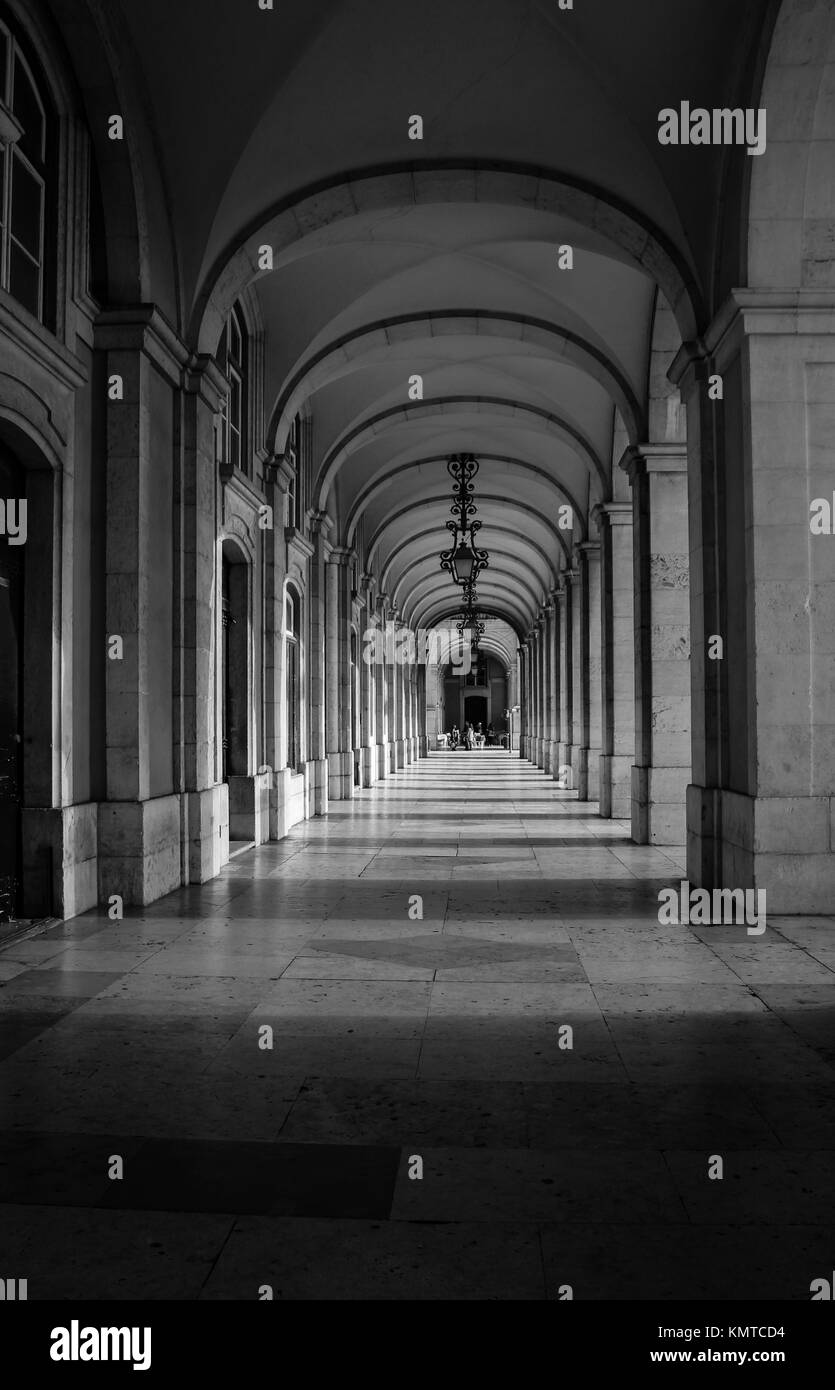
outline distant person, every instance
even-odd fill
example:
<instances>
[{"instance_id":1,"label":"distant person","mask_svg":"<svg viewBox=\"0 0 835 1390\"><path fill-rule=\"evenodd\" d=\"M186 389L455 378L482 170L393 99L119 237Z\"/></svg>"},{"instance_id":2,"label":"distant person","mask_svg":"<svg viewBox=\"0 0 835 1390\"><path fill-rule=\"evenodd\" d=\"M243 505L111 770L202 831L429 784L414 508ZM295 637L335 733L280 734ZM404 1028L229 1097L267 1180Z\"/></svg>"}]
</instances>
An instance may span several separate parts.
<instances>
[{"instance_id":1,"label":"distant person","mask_svg":"<svg viewBox=\"0 0 835 1390\"><path fill-rule=\"evenodd\" d=\"M465 745L468 751L472 751L474 746L474 732L472 724L468 722L465 727L464 739Z\"/></svg>"},{"instance_id":2,"label":"distant person","mask_svg":"<svg viewBox=\"0 0 835 1390\"><path fill-rule=\"evenodd\" d=\"M453 751L457 749L460 742L460 732L457 725L454 724L450 735L450 746Z\"/></svg>"}]
</instances>

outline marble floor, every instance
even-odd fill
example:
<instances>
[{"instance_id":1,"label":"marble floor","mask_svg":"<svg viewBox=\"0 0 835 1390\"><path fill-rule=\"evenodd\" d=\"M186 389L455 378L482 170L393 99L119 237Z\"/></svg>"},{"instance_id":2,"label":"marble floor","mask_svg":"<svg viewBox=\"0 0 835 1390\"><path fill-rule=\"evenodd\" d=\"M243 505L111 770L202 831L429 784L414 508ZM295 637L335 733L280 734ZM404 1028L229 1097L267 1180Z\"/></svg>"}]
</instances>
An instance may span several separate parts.
<instances>
[{"instance_id":1,"label":"marble floor","mask_svg":"<svg viewBox=\"0 0 835 1390\"><path fill-rule=\"evenodd\" d=\"M27 1278L29 1298L259 1299L413 1299L559 1299L568 1285L576 1299L808 1299L811 1280L831 1276L835 1255L835 918L774 918L758 939L741 927L659 926L658 890L684 878L682 852L630 845L625 822L605 822L529 764L503 752L435 754L270 845L240 855L213 883L180 891L115 923L96 911L0 949L0 1245L6 1278Z\"/></svg>"}]
</instances>

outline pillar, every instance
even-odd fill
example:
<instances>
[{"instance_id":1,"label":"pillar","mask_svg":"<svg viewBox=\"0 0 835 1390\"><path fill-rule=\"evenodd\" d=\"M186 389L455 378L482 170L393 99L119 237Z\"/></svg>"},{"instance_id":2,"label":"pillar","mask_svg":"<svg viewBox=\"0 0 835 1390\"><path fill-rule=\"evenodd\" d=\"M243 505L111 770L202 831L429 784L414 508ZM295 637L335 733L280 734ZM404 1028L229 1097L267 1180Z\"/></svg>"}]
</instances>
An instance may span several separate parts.
<instances>
[{"instance_id":1,"label":"pillar","mask_svg":"<svg viewBox=\"0 0 835 1390\"><path fill-rule=\"evenodd\" d=\"M570 584L572 705L571 710L571 785L576 790L580 801L588 800L588 673L587 646L588 638L586 601L585 560L581 551L575 554L575 567L566 575Z\"/></svg>"},{"instance_id":2,"label":"pillar","mask_svg":"<svg viewBox=\"0 0 835 1390\"><path fill-rule=\"evenodd\" d=\"M547 701L546 724L547 755L546 770L557 780L559 776L559 650L557 592L552 589L547 610L547 630L546 651L547 673Z\"/></svg>"},{"instance_id":3,"label":"pillar","mask_svg":"<svg viewBox=\"0 0 835 1390\"><path fill-rule=\"evenodd\" d=\"M599 542L588 542L579 546L585 567L587 640L586 647L587 677L587 732L588 744L587 767L587 800L600 801L600 761L603 745L602 635L601 548Z\"/></svg>"},{"instance_id":4,"label":"pillar","mask_svg":"<svg viewBox=\"0 0 835 1390\"><path fill-rule=\"evenodd\" d=\"M175 514L186 527L186 548L176 558L188 587L207 568L202 520L195 511L211 498L204 496L207 412L216 383L209 379L201 408L193 392L193 436L184 488L185 513L174 509L174 392L179 388L186 355L172 331L151 306L142 306L103 315L96 327L96 347L107 354L107 376L118 375L123 382L123 399L108 400L106 438L105 622L107 635L122 638L123 658L106 661L105 716L106 796L98 811L99 901L118 894L125 904L144 905L181 885L185 874L181 853L183 804L179 788L184 782L214 781L203 736L203 704L189 720L188 773L177 768L177 793L175 787L173 710L175 689L183 694L174 667ZM194 651L192 670L204 669L203 650L183 647L187 666ZM193 622L178 634L181 642L197 641L198 632ZM189 596L195 619L201 596ZM207 642L200 611L199 641ZM194 694L210 699L201 683ZM195 498L189 509L189 489Z\"/></svg>"},{"instance_id":5,"label":"pillar","mask_svg":"<svg viewBox=\"0 0 835 1390\"><path fill-rule=\"evenodd\" d=\"M527 638L520 646L518 650L518 666L520 686L519 737L519 747L520 757L526 759L528 755L528 740L530 723L529 700L528 643Z\"/></svg>"},{"instance_id":6,"label":"pillar","mask_svg":"<svg viewBox=\"0 0 835 1390\"><path fill-rule=\"evenodd\" d=\"M354 792L352 732L352 702L350 644L351 604L351 568L356 557L355 551L336 546L331 551L326 568L327 599L326 608L326 719L328 775L328 797L334 800L351 800Z\"/></svg>"},{"instance_id":7,"label":"pillar","mask_svg":"<svg viewBox=\"0 0 835 1390\"><path fill-rule=\"evenodd\" d=\"M328 795L326 651L327 608L326 595L328 561L331 551L328 535L332 526L331 518L324 512L314 512L311 516L311 532L314 548L310 563L310 581L308 601L308 694L309 704L310 758L307 769L306 812L308 816L326 814Z\"/></svg>"},{"instance_id":8,"label":"pillar","mask_svg":"<svg viewBox=\"0 0 835 1390\"><path fill-rule=\"evenodd\" d=\"M548 669L547 646L548 626L547 607L545 604L540 611L540 617L537 633L538 665L538 687L539 695L538 706L539 722L538 745L538 766L544 770L548 770L549 735L548 720Z\"/></svg>"},{"instance_id":9,"label":"pillar","mask_svg":"<svg viewBox=\"0 0 835 1390\"><path fill-rule=\"evenodd\" d=\"M602 727L603 749L600 762L600 815L605 818L631 818L632 797L631 772L635 760L634 623L632 519L632 504L625 502L613 502L596 509L601 541L602 645Z\"/></svg>"},{"instance_id":10,"label":"pillar","mask_svg":"<svg viewBox=\"0 0 835 1390\"><path fill-rule=\"evenodd\" d=\"M390 772L389 731L390 708L386 661L386 609L387 597L385 593L379 593L374 610L374 633L372 674L373 678L375 713L375 733L376 779L383 780Z\"/></svg>"},{"instance_id":11,"label":"pillar","mask_svg":"<svg viewBox=\"0 0 835 1390\"><path fill-rule=\"evenodd\" d=\"M685 344L670 373L687 402L690 516L693 732L692 782L688 790L687 876L698 886L766 889L768 913L829 914L835 893L835 630L832 617L835 588L835 539L832 524L835 437L833 430L835 309L831 293L811 288L788 291L735 290L699 345Z\"/></svg>"},{"instance_id":12,"label":"pillar","mask_svg":"<svg viewBox=\"0 0 835 1390\"><path fill-rule=\"evenodd\" d=\"M558 780L570 783L567 769L571 769L573 704L572 644L573 639L570 584L567 576L564 572L556 590L559 615L559 634L560 642L559 661L560 683L560 731L558 749Z\"/></svg>"},{"instance_id":13,"label":"pillar","mask_svg":"<svg viewBox=\"0 0 835 1390\"><path fill-rule=\"evenodd\" d=\"M690 779L690 630L686 444L666 443L629 448L621 464L631 483L633 508L633 559L635 610L635 764L632 770L632 838L637 843L684 845L686 837L686 789Z\"/></svg>"},{"instance_id":14,"label":"pillar","mask_svg":"<svg viewBox=\"0 0 835 1390\"><path fill-rule=\"evenodd\" d=\"M177 599L175 619L175 692L179 697L181 739L175 745L183 804L184 881L198 884L213 878L228 859L229 827L228 791L215 769L215 614L212 599L217 584L216 553L218 478L215 454L215 417L220 410L227 383L212 358L195 359L184 374L182 460L175 488L177 549Z\"/></svg>"},{"instance_id":15,"label":"pillar","mask_svg":"<svg viewBox=\"0 0 835 1390\"><path fill-rule=\"evenodd\" d=\"M376 652L376 632L373 620L376 606L374 595L375 580L372 575L363 574L359 583L363 602L362 611L363 628L360 637L357 659L360 664L360 727L361 749L360 776L362 788L372 787L377 779L377 745L376 722L377 713L374 668Z\"/></svg>"}]
</instances>

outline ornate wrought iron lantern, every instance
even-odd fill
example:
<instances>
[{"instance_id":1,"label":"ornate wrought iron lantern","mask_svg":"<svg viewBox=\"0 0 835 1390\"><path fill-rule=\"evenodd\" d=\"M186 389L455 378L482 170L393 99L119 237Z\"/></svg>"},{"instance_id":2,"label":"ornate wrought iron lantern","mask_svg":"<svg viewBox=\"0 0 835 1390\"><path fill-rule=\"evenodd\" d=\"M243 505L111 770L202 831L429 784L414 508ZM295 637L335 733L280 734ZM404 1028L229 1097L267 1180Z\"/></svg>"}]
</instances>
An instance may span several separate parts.
<instances>
[{"instance_id":1,"label":"ornate wrought iron lantern","mask_svg":"<svg viewBox=\"0 0 835 1390\"><path fill-rule=\"evenodd\" d=\"M462 455L451 456L447 461L448 471L453 480L453 500L451 510L454 519L447 522L446 526L452 536L453 543L450 549L441 553L440 558L441 568L451 574L454 583L469 589L475 582L480 571L489 565L488 551L476 547L475 536L481 528L481 522L473 519L478 508L473 500L474 488L473 480L479 468L478 461L471 455Z\"/></svg>"}]
</instances>

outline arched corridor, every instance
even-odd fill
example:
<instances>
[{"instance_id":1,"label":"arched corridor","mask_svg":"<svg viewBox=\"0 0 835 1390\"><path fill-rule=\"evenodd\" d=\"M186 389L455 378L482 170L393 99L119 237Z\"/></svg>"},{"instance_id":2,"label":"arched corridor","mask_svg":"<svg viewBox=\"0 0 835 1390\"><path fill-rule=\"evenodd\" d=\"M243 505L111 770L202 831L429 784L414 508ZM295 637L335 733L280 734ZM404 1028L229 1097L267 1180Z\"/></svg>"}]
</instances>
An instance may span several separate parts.
<instances>
[{"instance_id":1,"label":"arched corridor","mask_svg":"<svg viewBox=\"0 0 835 1390\"><path fill-rule=\"evenodd\" d=\"M194 1213L206 1224L165 1228L174 1245L161 1284L175 1297L245 1297L262 1220L378 1222L384 1261L405 1259L420 1224L460 1226L406 1297L527 1297L660 1298L745 1297L805 1299L826 1253L812 1228L826 1205L833 1146L835 921L835 181L835 0L423 0L189 0L0 0L0 1094L14 1104L0 1131L21 1209L11 1246L58 1219L103 1238L96 1211ZM377 1245L364 1227L344 1268L322 1269L314 1230L284 1232L311 1250L308 1275L280 1271L291 1298L340 1296ZM82 1158L112 1134L137 1155L136 1187L100 1188ZM114 1255L111 1268L137 1298L150 1274ZM56 1153L68 1187L23 1178ZM619 1252L605 1276L594 1263L601 1224ZM262 1144L287 1185L284 1207L264 1176ZM719 1158L729 1170L704 1196L695 1174ZM493 1274L462 1267L471 1240ZM433 1170L432 1183L403 1171L410 1154Z\"/></svg>"}]
</instances>

